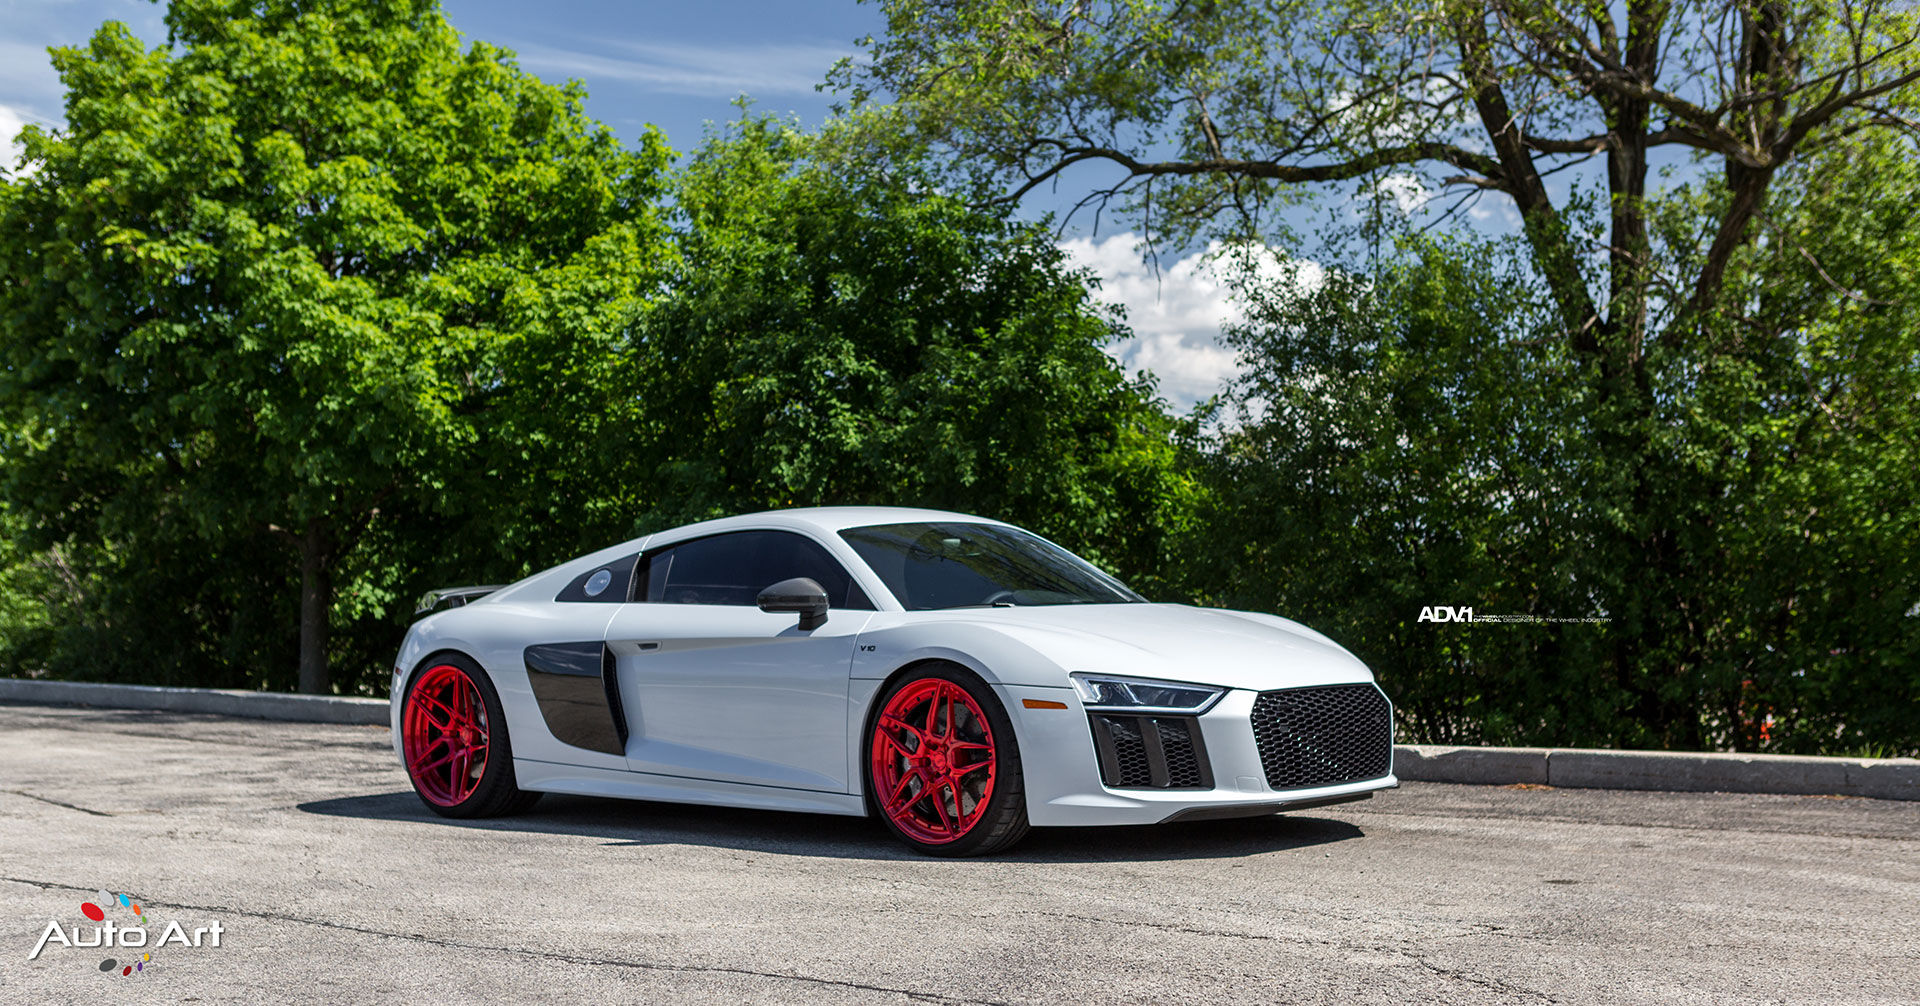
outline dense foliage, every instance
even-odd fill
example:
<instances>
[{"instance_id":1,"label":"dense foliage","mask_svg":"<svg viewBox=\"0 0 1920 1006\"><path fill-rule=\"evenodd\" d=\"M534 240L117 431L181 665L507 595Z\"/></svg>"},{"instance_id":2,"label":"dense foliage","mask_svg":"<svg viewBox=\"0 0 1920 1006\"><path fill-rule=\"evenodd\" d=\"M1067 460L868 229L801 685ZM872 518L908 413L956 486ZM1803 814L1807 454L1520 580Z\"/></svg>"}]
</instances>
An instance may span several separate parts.
<instances>
[{"instance_id":1,"label":"dense foliage","mask_svg":"<svg viewBox=\"0 0 1920 1006\"><path fill-rule=\"evenodd\" d=\"M646 487L634 510L649 527L749 509L825 503L922 505L1001 515L1076 544L1092 558L1154 584L1192 486L1178 472L1171 423L1152 403L1150 387L1126 379L1100 348L1118 328L1044 231L924 190L911 175L837 174L807 157L813 142L768 119L747 119L694 156L674 193L682 221L681 262L668 294L644 323L634 361L645 416L630 451Z\"/></svg>"},{"instance_id":2,"label":"dense foliage","mask_svg":"<svg viewBox=\"0 0 1920 1006\"><path fill-rule=\"evenodd\" d=\"M1920 235L1911 11L1739 0L1647 5L1354 1L1307 4L890 0L873 59L838 71L858 107L819 135L745 113L679 162L652 131L628 149L583 114L581 90L546 86L484 42L464 47L431 0L174 0L171 45L148 51L115 24L55 60L69 88L67 127L26 133L28 172L0 185L0 672L155 682L376 692L415 595L434 585L508 580L589 549L687 520L769 507L863 503L940 506L1007 517L1074 546L1154 597L1281 611L1328 631L1377 669L1412 740L1915 753L1920 747ZM1217 237L1234 252L1245 318L1227 334L1247 369L1224 398L1181 420L1101 351L1126 330L1044 232L1014 215L1019 192L1085 163L1118 170L1086 195L1126 203L1155 242ZM1382 181L1501 193L1520 214L1513 234L1488 238L1452 217L1368 217L1363 242L1308 242L1274 215L1331 183L1377 194ZM1540 621L1432 625L1417 616L1442 604ZM1590 156L1606 169L1565 188L1546 179Z\"/></svg>"},{"instance_id":3,"label":"dense foliage","mask_svg":"<svg viewBox=\"0 0 1920 1006\"><path fill-rule=\"evenodd\" d=\"M747 119L670 179L657 134L628 151L581 112L582 91L544 85L484 42L465 49L432 2L260 4L180 0L169 9L173 44L150 52L112 23L86 48L55 53L69 88L67 129L27 134L28 175L0 195L0 381L8 553L0 594L4 659L11 670L159 682L286 687L376 689L415 596L439 583L506 580L649 529L724 512L810 503L915 502L973 508L1022 519L1150 576L1186 483L1174 475L1168 421L1099 349L1115 325L1040 231L917 189L908 176L847 179L807 164L805 139L774 122Z\"/></svg>"},{"instance_id":4,"label":"dense foliage","mask_svg":"<svg viewBox=\"0 0 1920 1006\"><path fill-rule=\"evenodd\" d=\"M1725 332L1748 351L1675 376L1659 398L1658 511L1672 537L1679 594L1695 606L1663 610L1637 592L1616 539L1622 488L1640 483L1625 467L1646 462L1605 449L1600 393L1553 332L1551 309L1510 246L1423 239L1365 277L1335 270L1320 285L1252 284L1247 321L1230 335L1250 367L1234 394L1248 414L1219 437L1206 460L1213 491L1201 520L1228 545L1201 552L1192 582L1223 604L1289 612L1343 640L1389 684L1409 736L1440 743L1661 746L1666 744L1807 752L1903 752L1920 746L1920 453L1920 292L1914 289L1920 242L1903 208L1920 195L1917 153L1906 140L1806 166L1777 222L1796 238L1763 244L1733 275L1753 309L1752 326ZM1642 680L1609 674L1611 653L1643 619L1670 627L1663 646L1636 654L1661 673L1651 698ZM1476 624L1421 623L1419 612L1434 605L1474 607ZM1678 722L1648 706L1656 700L1687 712ZM1540 621L1487 624L1497 614Z\"/></svg>"},{"instance_id":5,"label":"dense foliage","mask_svg":"<svg viewBox=\"0 0 1920 1006\"><path fill-rule=\"evenodd\" d=\"M1234 4L1110 0L882 0L889 31L839 72L873 152L932 150L951 169L946 184L994 201L1056 184L1123 207L1152 240L1171 247L1203 235L1344 265L1325 289L1304 292L1253 274L1249 322L1236 338L1250 373L1235 395L1255 420L1218 440L1210 526L1234 529L1209 540L1191 587L1257 606L1321 612L1398 688L1413 738L1700 747L1920 746L1920 707L1912 673L1915 585L1901 546L1911 546L1914 332L1904 227L1885 215L1911 199L1901 170L1859 174L1858 164L1909 161L1920 100L1920 18L1909 3L1830 4L1751 0L1613 4L1551 0L1354 0ZM1434 197L1436 210L1417 222L1375 221L1368 248L1304 237L1285 212L1308 201L1388 191ZM1449 629L1416 621L1422 608L1435 605L1606 622ZM1482 248L1467 220L1440 211L1490 194L1517 216L1514 239Z\"/></svg>"},{"instance_id":6,"label":"dense foliage","mask_svg":"<svg viewBox=\"0 0 1920 1006\"><path fill-rule=\"evenodd\" d=\"M202 677L211 658L253 663L271 681L288 665L272 625L299 624L299 685L325 691L336 586L382 511L437 507L440 495L474 490L469 446L506 426L487 414L540 380L542 400L567 399L573 361L592 358L603 319L657 279L664 231L650 207L665 154L656 142L628 152L581 112L581 92L544 86L484 43L465 50L433 3L256 4L181 0L166 15L174 44L150 52L116 23L103 27L88 47L54 53L68 89L65 130L26 133L26 158L37 167L0 206L0 315L7 497L34 519L34 540L100 561L89 645L61 652L129 674ZM513 429L521 437L539 433L537 419Z\"/></svg>"}]
</instances>

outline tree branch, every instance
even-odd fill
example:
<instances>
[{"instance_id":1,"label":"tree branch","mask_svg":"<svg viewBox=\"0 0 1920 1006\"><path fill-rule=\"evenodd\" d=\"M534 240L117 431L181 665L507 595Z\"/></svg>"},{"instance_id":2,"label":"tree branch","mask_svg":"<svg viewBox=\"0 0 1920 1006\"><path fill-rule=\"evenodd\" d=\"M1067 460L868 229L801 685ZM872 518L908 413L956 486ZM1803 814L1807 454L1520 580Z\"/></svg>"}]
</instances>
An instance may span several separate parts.
<instances>
[{"instance_id":1,"label":"tree branch","mask_svg":"<svg viewBox=\"0 0 1920 1006\"><path fill-rule=\"evenodd\" d=\"M1195 160L1141 161L1118 149L1095 145L1077 145L1050 137L1031 140L1020 158L1044 147L1056 150L1059 157L1012 192L991 202L998 203L1015 202L1071 165L1091 160L1102 160L1124 167L1131 178L1214 174L1297 183L1340 181L1362 176L1384 167L1438 160L1495 179L1503 173L1499 161L1452 144L1437 142L1417 142L1379 149L1342 162L1304 166L1284 164L1276 161L1211 158Z\"/></svg>"},{"instance_id":2,"label":"tree branch","mask_svg":"<svg viewBox=\"0 0 1920 1006\"><path fill-rule=\"evenodd\" d=\"M1523 228L1559 307L1562 323L1573 336L1575 347L1589 353L1599 349L1594 329L1598 316L1570 247L1566 243L1564 229L1524 141L1522 130L1510 111L1491 60L1484 22L1479 17L1468 17L1457 23L1463 66L1473 87L1475 105L1497 156L1498 170L1480 173L1504 179L1503 189L1514 199L1523 221Z\"/></svg>"}]
</instances>

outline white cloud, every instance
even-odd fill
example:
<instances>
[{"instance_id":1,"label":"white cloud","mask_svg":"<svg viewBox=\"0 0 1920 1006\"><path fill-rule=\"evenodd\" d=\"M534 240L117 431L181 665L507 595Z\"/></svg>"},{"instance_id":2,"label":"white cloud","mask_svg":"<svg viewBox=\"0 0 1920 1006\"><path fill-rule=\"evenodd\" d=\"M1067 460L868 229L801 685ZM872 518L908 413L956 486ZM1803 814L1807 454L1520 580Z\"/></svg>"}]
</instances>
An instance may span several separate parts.
<instances>
[{"instance_id":1,"label":"white cloud","mask_svg":"<svg viewBox=\"0 0 1920 1006\"><path fill-rule=\"evenodd\" d=\"M24 128L27 119L10 106L0 104L0 140L8 144L13 144L16 136Z\"/></svg>"},{"instance_id":2,"label":"white cloud","mask_svg":"<svg viewBox=\"0 0 1920 1006\"><path fill-rule=\"evenodd\" d=\"M1380 194L1391 199L1403 216L1409 216L1424 207L1433 197L1419 177L1409 172L1395 172L1380 178L1374 187Z\"/></svg>"},{"instance_id":3,"label":"white cloud","mask_svg":"<svg viewBox=\"0 0 1920 1006\"><path fill-rule=\"evenodd\" d=\"M801 42L720 47L713 46L622 42L614 44L625 55L612 55L534 45L517 46L522 65L537 72L580 78L590 86L596 78L635 82L663 92L697 96L811 94L837 60L856 54L851 45Z\"/></svg>"},{"instance_id":4,"label":"white cloud","mask_svg":"<svg viewBox=\"0 0 1920 1006\"><path fill-rule=\"evenodd\" d=\"M22 177L32 171L20 172L17 166L23 150L15 139L27 124L40 121L9 105L0 104L0 168L10 177Z\"/></svg>"},{"instance_id":5,"label":"white cloud","mask_svg":"<svg viewBox=\"0 0 1920 1006\"><path fill-rule=\"evenodd\" d=\"M1060 244L1074 264L1091 270L1101 281L1098 297L1124 308L1132 336L1106 348L1128 371L1149 370L1159 377L1161 391L1176 408L1184 409L1218 392L1241 371L1233 351L1222 344L1221 329L1245 317L1223 277L1218 244L1165 266L1157 274L1139 253L1139 236L1129 232L1102 239L1074 238ZM1264 279L1275 280L1290 275L1301 283L1318 284L1320 269L1311 262L1287 264L1273 255L1262 255L1253 266Z\"/></svg>"},{"instance_id":6,"label":"white cloud","mask_svg":"<svg viewBox=\"0 0 1920 1006\"><path fill-rule=\"evenodd\" d=\"M1159 376L1161 391L1177 409L1184 410L1203 399L1223 391L1226 383L1242 371L1233 351L1219 344L1217 337L1192 337L1178 332L1156 332L1132 337L1110 347L1108 351L1130 371L1147 371Z\"/></svg>"}]
</instances>

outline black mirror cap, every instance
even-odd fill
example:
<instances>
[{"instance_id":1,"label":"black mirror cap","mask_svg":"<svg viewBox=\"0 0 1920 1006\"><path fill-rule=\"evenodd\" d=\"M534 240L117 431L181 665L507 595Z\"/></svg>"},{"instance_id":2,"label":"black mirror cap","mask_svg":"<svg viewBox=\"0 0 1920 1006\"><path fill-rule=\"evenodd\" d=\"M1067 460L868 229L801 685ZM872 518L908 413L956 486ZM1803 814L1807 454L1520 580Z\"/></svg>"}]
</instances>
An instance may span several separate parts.
<instances>
[{"instance_id":1,"label":"black mirror cap","mask_svg":"<svg viewBox=\"0 0 1920 1006\"><path fill-rule=\"evenodd\" d=\"M813 630L826 622L829 605L825 589L812 578L800 577L781 581L766 588L757 595L757 606L765 612L797 612L800 616L798 627L803 630Z\"/></svg>"}]
</instances>

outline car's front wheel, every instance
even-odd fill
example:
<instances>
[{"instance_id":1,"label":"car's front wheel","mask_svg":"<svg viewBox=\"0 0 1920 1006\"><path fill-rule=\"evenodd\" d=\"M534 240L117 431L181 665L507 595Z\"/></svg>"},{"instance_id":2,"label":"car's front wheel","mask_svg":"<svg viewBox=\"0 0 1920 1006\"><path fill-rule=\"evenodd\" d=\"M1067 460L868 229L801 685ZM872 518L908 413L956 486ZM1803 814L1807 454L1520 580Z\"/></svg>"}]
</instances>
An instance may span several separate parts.
<instances>
[{"instance_id":1,"label":"car's front wheel","mask_svg":"<svg viewBox=\"0 0 1920 1006\"><path fill-rule=\"evenodd\" d=\"M972 856L1000 851L1018 841L1028 830L1020 759L1010 719L989 688L972 673L954 665L929 665L896 680L882 695L869 728L866 759L868 791L879 816L899 839L925 854L944 856Z\"/></svg>"},{"instance_id":2,"label":"car's front wheel","mask_svg":"<svg viewBox=\"0 0 1920 1006\"><path fill-rule=\"evenodd\" d=\"M411 677L402 711L402 749L406 768L417 794L429 809L444 817L469 818L515 813L530 807L541 794L519 790L514 776L510 744L499 698L487 675L463 657L445 655L435 658Z\"/></svg>"}]
</instances>

